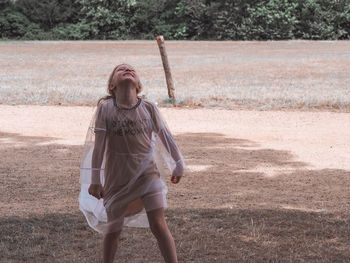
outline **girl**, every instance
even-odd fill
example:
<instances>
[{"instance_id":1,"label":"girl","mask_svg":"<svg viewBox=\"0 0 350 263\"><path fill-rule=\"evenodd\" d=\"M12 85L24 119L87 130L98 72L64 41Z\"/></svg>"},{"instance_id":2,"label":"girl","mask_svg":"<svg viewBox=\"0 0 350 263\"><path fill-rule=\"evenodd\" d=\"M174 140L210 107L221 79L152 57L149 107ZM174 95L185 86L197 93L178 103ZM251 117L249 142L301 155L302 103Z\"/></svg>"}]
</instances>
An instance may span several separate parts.
<instances>
[{"instance_id":1,"label":"girl","mask_svg":"<svg viewBox=\"0 0 350 263\"><path fill-rule=\"evenodd\" d=\"M139 79L133 67L127 64L119 64L111 73L108 83L108 95L100 99L90 124L85 142L80 169L80 177L81 189L79 197L79 207L85 216L89 225L97 231L103 234L103 262L112 262L117 249L119 237L123 226L140 227L149 227L156 238L161 252L165 262L177 262L175 243L164 218L164 210L167 206L166 195L168 190L165 178L168 170L171 175L171 182L175 184L179 182L185 168L184 160L167 126L155 104L136 95L143 89Z\"/></svg>"}]
</instances>

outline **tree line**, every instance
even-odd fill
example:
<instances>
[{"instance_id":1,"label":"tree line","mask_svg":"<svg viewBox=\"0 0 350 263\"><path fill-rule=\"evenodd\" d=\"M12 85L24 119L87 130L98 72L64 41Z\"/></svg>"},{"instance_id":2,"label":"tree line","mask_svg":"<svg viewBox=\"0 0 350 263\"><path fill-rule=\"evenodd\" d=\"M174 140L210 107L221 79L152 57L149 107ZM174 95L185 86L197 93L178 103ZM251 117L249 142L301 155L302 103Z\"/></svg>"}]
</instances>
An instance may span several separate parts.
<instances>
[{"instance_id":1,"label":"tree line","mask_svg":"<svg viewBox=\"0 0 350 263\"><path fill-rule=\"evenodd\" d=\"M154 40L156 35L162 35L169 40L276 40L299 39L322 40L338 40L350 38L350 0L205 0L63 0L0 0L0 39L38 40L115 40L150 39Z\"/></svg>"}]
</instances>

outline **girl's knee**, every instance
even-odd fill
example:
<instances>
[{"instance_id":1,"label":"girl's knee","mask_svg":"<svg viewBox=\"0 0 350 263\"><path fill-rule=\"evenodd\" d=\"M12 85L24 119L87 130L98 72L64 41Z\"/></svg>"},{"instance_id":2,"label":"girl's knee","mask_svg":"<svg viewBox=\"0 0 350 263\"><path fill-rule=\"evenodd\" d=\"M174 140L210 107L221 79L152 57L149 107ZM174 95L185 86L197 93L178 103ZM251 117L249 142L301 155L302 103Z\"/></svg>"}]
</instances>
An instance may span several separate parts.
<instances>
[{"instance_id":1,"label":"girl's knee","mask_svg":"<svg viewBox=\"0 0 350 263\"><path fill-rule=\"evenodd\" d=\"M121 230L119 231L117 231L104 234L104 239L107 239L112 240L116 239L120 236L121 232Z\"/></svg>"},{"instance_id":2,"label":"girl's knee","mask_svg":"<svg viewBox=\"0 0 350 263\"><path fill-rule=\"evenodd\" d=\"M151 222L150 223L150 228L153 234L158 235L167 232L168 229L165 221L161 219L157 219L159 220L155 220Z\"/></svg>"}]
</instances>

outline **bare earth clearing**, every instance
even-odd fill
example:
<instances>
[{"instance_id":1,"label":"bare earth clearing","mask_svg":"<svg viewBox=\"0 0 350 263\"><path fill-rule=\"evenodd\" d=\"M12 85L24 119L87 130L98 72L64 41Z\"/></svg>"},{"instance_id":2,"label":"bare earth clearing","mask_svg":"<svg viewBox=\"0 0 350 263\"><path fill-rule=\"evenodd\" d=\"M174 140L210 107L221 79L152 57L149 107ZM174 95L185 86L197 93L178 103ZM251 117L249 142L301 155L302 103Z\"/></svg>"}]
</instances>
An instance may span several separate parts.
<instances>
[{"instance_id":1,"label":"bare earth clearing","mask_svg":"<svg viewBox=\"0 0 350 263\"><path fill-rule=\"evenodd\" d=\"M350 262L350 256L350 160L350 114L329 112L241 111L204 109L160 108L174 134L190 170L177 186L169 183L167 221L176 243L180 262ZM0 105L0 152L1 156L0 167L0 262L97 262L101 257L102 237L88 226L82 214L78 209L79 180L79 159L93 107L39 106L12 106ZM124 228L116 262L162 262L155 239L149 229Z\"/></svg>"}]
</instances>

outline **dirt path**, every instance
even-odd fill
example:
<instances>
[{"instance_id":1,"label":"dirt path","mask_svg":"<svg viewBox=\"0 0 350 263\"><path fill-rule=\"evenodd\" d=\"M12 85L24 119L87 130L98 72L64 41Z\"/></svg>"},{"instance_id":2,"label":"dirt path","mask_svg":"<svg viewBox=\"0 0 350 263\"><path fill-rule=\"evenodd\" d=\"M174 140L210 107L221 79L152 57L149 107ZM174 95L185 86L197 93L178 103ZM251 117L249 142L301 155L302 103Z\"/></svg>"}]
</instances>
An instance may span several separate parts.
<instances>
[{"instance_id":1,"label":"dirt path","mask_svg":"<svg viewBox=\"0 0 350 263\"><path fill-rule=\"evenodd\" d=\"M169 183L167 221L176 241L180 262L264 262L269 260L286 261L329 262L339 261L344 262L349 259L350 233L349 219L350 181L350 114L325 112L237 111L202 109L182 109L160 108L184 155L189 171L178 186ZM78 209L77 202L79 191L79 159L92 111L92 107L18 106L0 105L0 151L1 155L0 172L0 183L5 189L0 194L0 229L2 244L0 248L1 262L34 261L41 259L53 262L94 262L101 257L101 237L91 230ZM149 231L129 228L123 234L119 257L127 262L162 262L154 239Z\"/></svg>"},{"instance_id":2,"label":"dirt path","mask_svg":"<svg viewBox=\"0 0 350 263\"><path fill-rule=\"evenodd\" d=\"M217 133L229 138L250 140L249 149L256 149L269 148L289 151L294 155L295 159L306 163L308 168L313 169L333 168L350 170L350 113L322 112L274 111L239 111L211 109L182 109L160 108L173 134L196 133ZM1 118L0 122L1 132L16 133L25 136L44 136L57 138L37 144L59 143L73 145L82 145L84 140L93 109L92 107L25 106L10 106L0 105ZM2 143L11 142L11 138L2 138Z\"/></svg>"}]
</instances>

